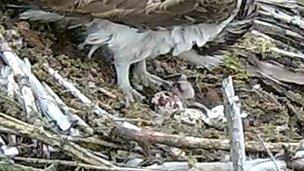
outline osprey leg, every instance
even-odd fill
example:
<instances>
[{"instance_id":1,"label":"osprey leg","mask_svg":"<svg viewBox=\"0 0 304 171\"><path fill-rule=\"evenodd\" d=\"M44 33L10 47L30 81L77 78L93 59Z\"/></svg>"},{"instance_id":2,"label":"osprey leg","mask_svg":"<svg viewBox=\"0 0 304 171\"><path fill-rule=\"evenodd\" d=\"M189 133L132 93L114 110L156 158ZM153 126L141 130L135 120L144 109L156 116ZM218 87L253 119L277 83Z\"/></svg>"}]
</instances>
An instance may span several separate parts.
<instances>
[{"instance_id":1,"label":"osprey leg","mask_svg":"<svg viewBox=\"0 0 304 171\"><path fill-rule=\"evenodd\" d=\"M120 63L116 63L115 66L116 71L117 75L117 82L120 89L122 89L122 90L126 96L128 102L133 102L143 100L145 97L142 95L132 87L130 83L129 74L130 64Z\"/></svg>"}]
</instances>

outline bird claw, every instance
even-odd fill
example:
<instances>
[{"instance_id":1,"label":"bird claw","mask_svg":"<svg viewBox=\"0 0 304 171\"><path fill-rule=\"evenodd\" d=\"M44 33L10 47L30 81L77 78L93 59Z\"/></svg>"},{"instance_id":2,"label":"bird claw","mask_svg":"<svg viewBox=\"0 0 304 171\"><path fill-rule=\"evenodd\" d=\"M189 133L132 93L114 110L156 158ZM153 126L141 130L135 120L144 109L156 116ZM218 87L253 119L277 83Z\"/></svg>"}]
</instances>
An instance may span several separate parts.
<instances>
[{"instance_id":1,"label":"bird claw","mask_svg":"<svg viewBox=\"0 0 304 171\"><path fill-rule=\"evenodd\" d=\"M125 95L127 107L129 105L127 104L133 103L139 101L141 101L145 99L145 96L144 96L140 93L134 89L130 89L132 90L125 91Z\"/></svg>"},{"instance_id":2,"label":"bird claw","mask_svg":"<svg viewBox=\"0 0 304 171\"><path fill-rule=\"evenodd\" d=\"M142 74L137 74L136 77L134 77L136 83L136 87L142 87L138 85L141 84L147 87L150 87L160 89L163 87L169 87L173 84L168 81L164 80L161 78L155 75L149 73L146 73Z\"/></svg>"},{"instance_id":3,"label":"bird claw","mask_svg":"<svg viewBox=\"0 0 304 171\"><path fill-rule=\"evenodd\" d=\"M202 57L202 61L201 62L198 66L200 66L210 70L214 69L218 67L222 64L223 64L223 59L221 57L217 57L207 56L206 57Z\"/></svg>"}]
</instances>

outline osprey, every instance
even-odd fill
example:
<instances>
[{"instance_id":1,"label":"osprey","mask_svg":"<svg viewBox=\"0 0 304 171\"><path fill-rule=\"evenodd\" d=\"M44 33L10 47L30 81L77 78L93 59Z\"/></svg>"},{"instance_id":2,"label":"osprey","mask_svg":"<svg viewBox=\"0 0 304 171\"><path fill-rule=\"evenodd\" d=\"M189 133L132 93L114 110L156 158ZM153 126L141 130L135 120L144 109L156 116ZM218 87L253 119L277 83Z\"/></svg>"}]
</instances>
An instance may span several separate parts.
<instances>
[{"instance_id":1,"label":"osprey","mask_svg":"<svg viewBox=\"0 0 304 171\"><path fill-rule=\"evenodd\" d=\"M253 4L253 0L63 0L36 0L32 2L41 8L58 14L62 14L66 17L80 18L87 22L87 37L82 45L91 45L89 56L93 54L99 47L106 46L113 55L117 78L117 82L119 86L130 100L142 99L144 97L131 86L129 78L129 70L131 64L135 64L134 73L141 82L148 85L151 83L161 84L166 82L155 75L148 73L145 60L163 54L171 53L175 56L190 56L189 59L193 59L193 56L199 57L196 52L192 50L194 46L201 47L213 40L237 17L244 18ZM22 18L51 19L54 17L53 13L40 13L40 16L32 11L29 11L22 14Z\"/></svg>"}]
</instances>

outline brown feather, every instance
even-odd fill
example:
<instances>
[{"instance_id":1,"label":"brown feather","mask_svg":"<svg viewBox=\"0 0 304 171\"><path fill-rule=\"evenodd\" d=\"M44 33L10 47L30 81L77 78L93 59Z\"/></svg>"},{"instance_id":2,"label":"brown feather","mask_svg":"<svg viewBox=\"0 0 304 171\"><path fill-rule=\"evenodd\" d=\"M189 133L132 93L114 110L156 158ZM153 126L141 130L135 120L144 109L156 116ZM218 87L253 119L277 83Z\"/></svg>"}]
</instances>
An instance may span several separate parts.
<instances>
[{"instance_id":1,"label":"brown feather","mask_svg":"<svg viewBox=\"0 0 304 171\"><path fill-rule=\"evenodd\" d=\"M44 9L48 9L68 16L89 17L97 17L110 20L110 21L122 23L136 27L143 28L153 28L161 26L166 27L177 25L187 25L197 23L208 23L219 22L229 17L236 7L236 0L64 0L38 0L38 4Z\"/></svg>"}]
</instances>

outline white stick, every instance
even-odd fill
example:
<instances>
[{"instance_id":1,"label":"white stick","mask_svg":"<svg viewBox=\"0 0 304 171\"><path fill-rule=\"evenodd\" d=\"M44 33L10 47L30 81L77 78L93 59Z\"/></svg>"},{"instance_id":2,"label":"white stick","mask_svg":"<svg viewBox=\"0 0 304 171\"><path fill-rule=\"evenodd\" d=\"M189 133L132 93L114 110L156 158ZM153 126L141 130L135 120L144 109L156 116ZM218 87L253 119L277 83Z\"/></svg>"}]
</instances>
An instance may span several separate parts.
<instances>
[{"instance_id":1,"label":"white stick","mask_svg":"<svg viewBox=\"0 0 304 171\"><path fill-rule=\"evenodd\" d=\"M109 113L95 104L88 98L75 87L74 85L64 78L57 72L52 68L47 65L49 64L44 64L44 66L46 70L57 82L59 84L64 87L69 91L77 98L83 103L88 106L94 107L92 109L92 111L95 113L101 116L107 117L113 119L113 120L119 127L127 130L131 128L132 129L136 128L136 129L140 130L140 128L135 125L132 124L114 116Z\"/></svg>"},{"instance_id":2,"label":"white stick","mask_svg":"<svg viewBox=\"0 0 304 171\"><path fill-rule=\"evenodd\" d=\"M152 169L156 169L169 171L173 171L177 170L182 171L216 171L214 170L223 171L235 171L233 167L231 162L226 162L228 163L222 162L218 162L200 163L196 163L192 165L191 165L187 162L164 162L163 164L159 165L154 165L146 167L147 168ZM247 171L276 171L276 169L273 163L273 162L268 159L254 159L256 160L249 161L245 161L244 163L247 169ZM287 169L286 162L282 161L277 161L277 163L279 167L282 171Z\"/></svg>"},{"instance_id":3,"label":"white stick","mask_svg":"<svg viewBox=\"0 0 304 171\"><path fill-rule=\"evenodd\" d=\"M231 152L231 158L233 165L235 171L245 171L245 166L244 164L246 159L244 138L242 121L241 114L241 105L238 96L235 96L234 88L233 85L232 78L230 75L228 78L223 80L223 90L225 109L225 114L227 118L229 129L230 136Z\"/></svg>"},{"instance_id":4,"label":"white stick","mask_svg":"<svg viewBox=\"0 0 304 171\"><path fill-rule=\"evenodd\" d=\"M64 112L67 115L74 120L77 120L77 125L81 126L85 131L87 133L91 135L94 131L84 120L77 115L71 112L72 109L68 107L54 91L45 83L43 83L43 84L45 88L56 101L61 108Z\"/></svg>"},{"instance_id":5,"label":"white stick","mask_svg":"<svg viewBox=\"0 0 304 171\"><path fill-rule=\"evenodd\" d=\"M25 90L21 91L24 94L28 95L28 93L32 92L36 98L38 102L39 106L45 115L52 119L56 121L61 130L65 131L69 129L71 127L71 123L68 119L61 111L54 101L54 100L45 90L43 86L40 82L35 75L32 74L30 65L28 61L27 60L23 61L16 55L8 45L8 43L2 39L0 42L0 50L2 54L1 56L6 63L7 64L11 67L13 71L15 76L20 77L22 78L20 79L25 79L26 81L29 85L30 89ZM28 105L32 104L32 100L31 99L30 104L26 103L24 104ZM24 99L25 102L28 99ZM37 110L33 108L32 108L32 110Z\"/></svg>"}]
</instances>

